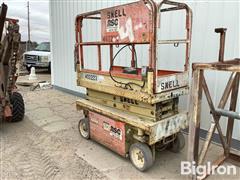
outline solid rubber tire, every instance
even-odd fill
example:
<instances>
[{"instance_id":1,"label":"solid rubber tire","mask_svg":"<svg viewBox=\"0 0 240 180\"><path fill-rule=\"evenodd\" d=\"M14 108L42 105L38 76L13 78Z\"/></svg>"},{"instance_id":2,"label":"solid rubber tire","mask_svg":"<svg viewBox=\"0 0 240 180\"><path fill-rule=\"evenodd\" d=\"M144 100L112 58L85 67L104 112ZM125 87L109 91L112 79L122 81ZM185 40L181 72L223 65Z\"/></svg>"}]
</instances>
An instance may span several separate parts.
<instances>
[{"instance_id":1,"label":"solid rubber tire","mask_svg":"<svg viewBox=\"0 0 240 180\"><path fill-rule=\"evenodd\" d=\"M89 139L90 137L90 127L88 118L84 118L80 120L78 124L78 129L81 136L85 139ZM83 127L82 127L84 124L85 126L87 130L88 131L83 132L83 128L82 130ZM87 135L83 134L87 132Z\"/></svg>"},{"instance_id":2,"label":"solid rubber tire","mask_svg":"<svg viewBox=\"0 0 240 180\"><path fill-rule=\"evenodd\" d=\"M184 148L185 144L185 139L182 133L183 132L179 132L176 137L174 141L171 143L170 144L168 149L173 152L176 153L178 153Z\"/></svg>"},{"instance_id":3,"label":"solid rubber tire","mask_svg":"<svg viewBox=\"0 0 240 180\"><path fill-rule=\"evenodd\" d=\"M154 161L152 152L149 146L148 145L143 143L138 142L133 144L130 147L129 151L130 159L135 168L142 172L147 170L148 169L152 166ZM138 148L143 153L144 163L143 167L139 167L135 164L134 163L132 155L132 153L131 153L134 148Z\"/></svg>"}]
</instances>

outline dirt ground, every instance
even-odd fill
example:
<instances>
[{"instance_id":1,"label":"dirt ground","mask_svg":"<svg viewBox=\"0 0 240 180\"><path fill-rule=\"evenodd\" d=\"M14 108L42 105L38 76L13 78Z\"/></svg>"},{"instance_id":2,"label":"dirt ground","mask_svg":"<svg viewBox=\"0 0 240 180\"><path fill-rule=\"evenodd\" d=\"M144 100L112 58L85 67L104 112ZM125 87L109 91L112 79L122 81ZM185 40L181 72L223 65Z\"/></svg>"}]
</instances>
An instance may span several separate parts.
<instances>
[{"instance_id":1,"label":"dirt ground","mask_svg":"<svg viewBox=\"0 0 240 180\"><path fill-rule=\"evenodd\" d=\"M186 176L180 176L180 161L186 159L186 147L181 153L176 154L166 151L157 154L154 166L146 173L142 173L136 170L131 164L129 160L121 157L104 147L95 142L82 139L79 134L77 127L79 119L83 117L82 113L76 111L75 102L78 97L53 89L29 91L29 88L23 87L19 87L20 91L24 97L26 110L26 114L23 121L16 123L1 122L0 127L0 179L186 179ZM213 176L208 179L238 179L240 170L238 168L238 174L230 176ZM212 145L211 149L210 158L220 154L219 146ZM41 76L46 79L49 78L46 74Z\"/></svg>"},{"instance_id":2,"label":"dirt ground","mask_svg":"<svg viewBox=\"0 0 240 180\"><path fill-rule=\"evenodd\" d=\"M82 140L79 136L77 128L77 123L82 114L75 111L75 103L76 97L64 94L64 93L54 90L44 90L46 91L23 92L26 105L26 114L25 118L22 122L12 123L2 122L0 129L1 145L0 149L1 155L1 175L0 179L106 179L106 176L90 165L85 160L75 155L76 148L80 146Z\"/></svg>"}]
</instances>

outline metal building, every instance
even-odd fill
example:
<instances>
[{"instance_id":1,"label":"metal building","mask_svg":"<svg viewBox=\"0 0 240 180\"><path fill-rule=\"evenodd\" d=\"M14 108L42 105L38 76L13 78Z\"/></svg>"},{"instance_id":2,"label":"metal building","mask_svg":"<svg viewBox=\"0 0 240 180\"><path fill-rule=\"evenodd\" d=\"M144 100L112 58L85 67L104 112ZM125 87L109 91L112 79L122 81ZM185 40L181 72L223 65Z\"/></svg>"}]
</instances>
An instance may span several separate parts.
<instances>
[{"instance_id":1,"label":"metal building","mask_svg":"<svg viewBox=\"0 0 240 180\"><path fill-rule=\"evenodd\" d=\"M75 30L75 19L76 15L85 12L108 7L126 3L133 2L128 0L77 0L71 1L64 0L60 1L49 1L50 5L50 23L52 59L52 82L55 87L70 92L85 93L84 88L76 87L76 74L74 70L74 56ZM212 62L217 59L219 47L219 36L213 31L217 27L227 27L227 31L225 53L225 59L232 59L236 57L240 57L240 31L239 27L240 17L240 1L229 1L225 0L219 1L196 1L190 0L185 2L193 9L193 21L192 44L190 62L197 62L203 59L207 62ZM163 26L161 33L162 39L176 38L182 35L183 29L182 23L184 15L179 12L179 14L171 14L167 15L161 19ZM214 93L214 102L217 103L223 93L223 89L226 85L229 74L225 73L218 75L214 72L207 73L207 82L210 86L210 91ZM171 51L167 50L163 47L160 52L159 66L167 68L171 65L171 68L178 68L179 64L179 54L174 52L180 52L182 47L180 46L176 48L172 47ZM99 37L99 26L95 24L90 23L82 25L87 29L87 33L82 37L90 41ZM203 135L209 127L209 121L210 117L209 112L208 106L203 106L204 108L202 114L202 119L206 119L206 123L202 123ZM139 66L143 65L147 48L137 49L138 56L142 58L140 58ZM232 144L240 143L240 131L236 131L240 129L240 121L236 125L233 134L237 141ZM89 63L95 64L97 57L91 51L87 51L85 59L89 59ZM107 54L105 52L106 63L102 65L107 69L109 65ZM120 60L118 57L117 61L125 61L126 65L127 65L124 54ZM185 97L185 103L182 104L183 108L187 106L188 99ZM220 121L224 128L226 123L224 119ZM240 112L240 98L238 101L238 107ZM223 84L220 86L216 86L216 84ZM206 99L202 103L206 103Z\"/></svg>"}]
</instances>

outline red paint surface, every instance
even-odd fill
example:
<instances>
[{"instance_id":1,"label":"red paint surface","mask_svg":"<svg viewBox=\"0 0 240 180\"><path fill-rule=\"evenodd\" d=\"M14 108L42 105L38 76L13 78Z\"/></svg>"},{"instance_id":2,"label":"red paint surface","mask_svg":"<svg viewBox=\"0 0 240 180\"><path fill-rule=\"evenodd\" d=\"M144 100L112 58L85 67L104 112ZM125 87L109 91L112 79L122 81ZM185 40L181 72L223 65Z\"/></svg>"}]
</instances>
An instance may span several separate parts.
<instances>
[{"instance_id":1,"label":"red paint surface","mask_svg":"<svg viewBox=\"0 0 240 180\"><path fill-rule=\"evenodd\" d=\"M104 145L114 151L123 156L125 156L125 123L119 122L111 119L100 114L89 111L90 129L90 137L96 141ZM106 125L109 125L109 127L113 127L121 130L122 134L121 136L122 138L120 139L111 134L111 131L106 128Z\"/></svg>"},{"instance_id":2,"label":"red paint surface","mask_svg":"<svg viewBox=\"0 0 240 180\"><path fill-rule=\"evenodd\" d=\"M12 117L12 111L9 105L8 105L4 107L4 116L5 118L9 118Z\"/></svg>"},{"instance_id":3,"label":"red paint surface","mask_svg":"<svg viewBox=\"0 0 240 180\"><path fill-rule=\"evenodd\" d=\"M136 3L133 3L121 6L118 6L101 11L102 37L102 41L109 42L145 42L149 42L150 37L150 12L148 8L144 3L143 1L140 1ZM119 25L118 26L119 28L111 32L108 32L108 20L115 20L117 19ZM121 39L119 34L120 28L123 28L124 32L126 32L132 30L134 38L134 39L135 40L131 41L131 38L127 37ZM133 27L129 29L129 25L130 24L126 25L130 17L131 21L130 26ZM139 26L139 25L142 27L137 28L135 28ZM109 17L109 12L111 15L111 17Z\"/></svg>"},{"instance_id":4,"label":"red paint surface","mask_svg":"<svg viewBox=\"0 0 240 180\"><path fill-rule=\"evenodd\" d=\"M142 80L141 72L141 68L137 68L138 73L137 75L133 74L129 74L123 73L123 71L124 67L118 66L113 66L111 72L113 76L119 77L123 78L132 79ZM103 71L87 69L82 69L81 72L88 73L90 73L102 75L109 75L109 71ZM162 76L174 74L178 73L182 73L181 71L177 71L163 70L158 70L157 76Z\"/></svg>"}]
</instances>

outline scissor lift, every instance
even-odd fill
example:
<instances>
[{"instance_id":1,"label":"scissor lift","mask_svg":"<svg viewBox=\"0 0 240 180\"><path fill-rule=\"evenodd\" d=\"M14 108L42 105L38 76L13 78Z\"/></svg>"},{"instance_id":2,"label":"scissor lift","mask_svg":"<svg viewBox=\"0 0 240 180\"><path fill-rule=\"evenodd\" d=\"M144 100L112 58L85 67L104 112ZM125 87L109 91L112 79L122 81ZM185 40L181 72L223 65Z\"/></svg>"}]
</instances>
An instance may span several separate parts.
<instances>
[{"instance_id":1,"label":"scissor lift","mask_svg":"<svg viewBox=\"0 0 240 180\"><path fill-rule=\"evenodd\" d=\"M151 0L141 0L141 1L90 12L81 14L76 17L76 31L75 60L77 72L77 84L87 89L87 98L77 100L76 105L78 110L83 110L85 117L79 121L79 130L81 135L86 139L90 138L106 146L121 155L127 157L129 156L133 164L138 170L143 171L152 166L155 158L155 148L162 149L167 148L175 152L179 152L184 146L184 138L180 130L185 129L188 125L187 112L183 111L178 108L179 96L188 94L189 90L189 58L191 42L192 22L192 13L190 8L186 4L163 0L160 4ZM185 9L186 15L185 39L164 40L160 40L159 36L160 24L160 18L163 13ZM159 50L159 45L170 44L176 46L183 43L185 50L185 59L179 60L184 66L184 71L177 71L158 69L157 62L161 63L162 59L158 59L157 54ZM101 24L101 29L96 29L96 33L101 30L101 41L87 42L83 40L83 23L98 20ZM137 46L145 46L147 45L149 49L148 54L148 66L137 67ZM84 50L90 47L95 47L97 52L92 52L93 56L97 54L98 69L85 68L86 63L92 61L84 58ZM120 52L127 47L131 50L131 56L128 60L130 61L131 67L121 66L114 65L116 58L120 56ZM109 59L104 59L103 55L103 47L109 47ZM103 64L110 60L110 66L108 70L103 70ZM118 51L114 53L116 47Z\"/></svg>"}]
</instances>

